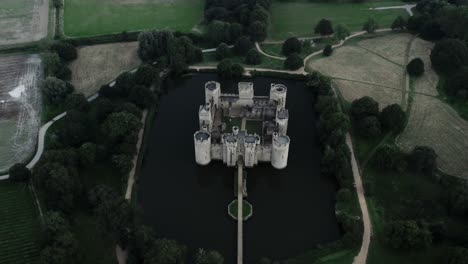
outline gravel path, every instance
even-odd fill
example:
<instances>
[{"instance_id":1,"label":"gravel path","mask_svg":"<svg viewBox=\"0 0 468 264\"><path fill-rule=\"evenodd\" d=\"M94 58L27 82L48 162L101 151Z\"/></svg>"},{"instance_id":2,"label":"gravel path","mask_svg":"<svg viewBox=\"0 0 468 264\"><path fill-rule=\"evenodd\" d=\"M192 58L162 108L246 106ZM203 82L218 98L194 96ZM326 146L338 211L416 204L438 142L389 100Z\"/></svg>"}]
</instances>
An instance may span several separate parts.
<instances>
[{"instance_id":1,"label":"gravel path","mask_svg":"<svg viewBox=\"0 0 468 264\"><path fill-rule=\"evenodd\" d=\"M410 16L413 16L412 8L413 8L417 5L415 4L407 4L409 5L394 6L380 7L374 8L370 8L370 10L380 10L397 9L405 9Z\"/></svg>"}]
</instances>

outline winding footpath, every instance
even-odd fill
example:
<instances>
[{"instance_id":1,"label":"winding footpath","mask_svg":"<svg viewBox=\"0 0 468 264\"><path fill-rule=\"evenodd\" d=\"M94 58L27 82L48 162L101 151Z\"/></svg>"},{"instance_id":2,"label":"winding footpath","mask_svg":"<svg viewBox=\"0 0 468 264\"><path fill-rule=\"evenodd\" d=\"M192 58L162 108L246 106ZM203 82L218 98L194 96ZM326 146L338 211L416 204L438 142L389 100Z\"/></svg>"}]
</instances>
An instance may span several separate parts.
<instances>
[{"instance_id":1,"label":"winding footpath","mask_svg":"<svg viewBox=\"0 0 468 264\"><path fill-rule=\"evenodd\" d=\"M383 7L369 8L371 10L380 10L397 9L405 9L409 16L413 16L412 8L416 7L416 4L407 4L409 5L392 6Z\"/></svg>"}]
</instances>

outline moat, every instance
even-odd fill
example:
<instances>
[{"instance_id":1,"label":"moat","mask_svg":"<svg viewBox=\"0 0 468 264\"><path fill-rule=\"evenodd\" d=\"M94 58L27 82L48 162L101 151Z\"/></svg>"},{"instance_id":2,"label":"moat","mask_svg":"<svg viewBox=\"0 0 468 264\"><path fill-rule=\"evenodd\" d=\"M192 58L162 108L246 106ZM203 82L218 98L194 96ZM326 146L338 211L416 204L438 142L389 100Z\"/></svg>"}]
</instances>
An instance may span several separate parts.
<instances>
[{"instance_id":1,"label":"moat","mask_svg":"<svg viewBox=\"0 0 468 264\"><path fill-rule=\"evenodd\" d=\"M204 98L204 84L208 81L218 79L216 74L199 74L176 82L168 80L165 85L166 93L160 101L159 113L150 127L150 136L139 182L138 201L144 212L143 222L153 227L157 236L176 240L188 246L189 253L198 248L215 249L224 255L226 264L234 263L236 258L236 222L227 213L227 205L235 198L233 194L235 169L226 167L221 161L212 161L209 166L201 167L194 160L193 132L199 127L197 111ZM272 78L257 77L247 80L255 83L255 95L268 95L271 83L279 83L288 86L287 107L291 115L289 122L288 133L292 140L290 147L288 166L283 170L277 170L267 164L260 164L256 167L247 170L248 200L255 208L254 216L244 223L244 255L245 263L254 263L264 256L274 259L283 259L293 257L319 245L339 239L339 229L334 213L334 209L336 185L332 180L320 175L320 153L315 130L316 117L313 112L313 99L303 82ZM222 91L236 93L237 83L222 82Z\"/></svg>"}]
</instances>

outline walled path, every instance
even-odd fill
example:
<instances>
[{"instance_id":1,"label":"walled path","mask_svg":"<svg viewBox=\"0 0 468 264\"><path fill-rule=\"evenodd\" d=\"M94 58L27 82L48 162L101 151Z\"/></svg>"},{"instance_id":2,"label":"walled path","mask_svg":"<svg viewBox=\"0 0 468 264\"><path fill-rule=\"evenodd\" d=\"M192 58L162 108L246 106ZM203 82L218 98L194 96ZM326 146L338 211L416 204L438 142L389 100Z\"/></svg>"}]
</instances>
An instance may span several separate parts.
<instances>
[{"instance_id":1,"label":"walled path","mask_svg":"<svg viewBox=\"0 0 468 264\"><path fill-rule=\"evenodd\" d=\"M407 4L409 5L392 6L383 7L369 8L371 10L380 10L397 9L405 9L409 15L409 16L413 16L412 8L413 8L417 5L415 4Z\"/></svg>"},{"instance_id":2,"label":"walled path","mask_svg":"<svg viewBox=\"0 0 468 264\"><path fill-rule=\"evenodd\" d=\"M237 219L237 254L237 264L242 264L243 262L243 218L244 220L243 213L243 191L242 193L243 187L243 162L241 156L238 161L238 176L237 201L238 206Z\"/></svg>"}]
</instances>

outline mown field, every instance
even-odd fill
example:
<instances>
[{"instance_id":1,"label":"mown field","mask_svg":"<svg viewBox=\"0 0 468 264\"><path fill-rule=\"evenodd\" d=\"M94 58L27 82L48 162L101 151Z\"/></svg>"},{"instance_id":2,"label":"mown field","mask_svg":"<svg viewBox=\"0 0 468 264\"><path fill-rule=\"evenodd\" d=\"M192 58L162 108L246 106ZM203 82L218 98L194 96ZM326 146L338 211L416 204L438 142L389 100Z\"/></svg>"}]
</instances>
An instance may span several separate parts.
<instances>
[{"instance_id":1,"label":"mown field","mask_svg":"<svg viewBox=\"0 0 468 264\"><path fill-rule=\"evenodd\" d=\"M38 55L12 55L10 56L0 56L0 172L4 172L12 165L17 162L22 162L29 158L34 150L36 142L37 133L40 125L39 115L41 108L41 94L38 87L41 77L41 61Z\"/></svg>"},{"instance_id":2,"label":"mown field","mask_svg":"<svg viewBox=\"0 0 468 264\"><path fill-rule=\"evenodd\" d=\"M47 36L47 32L48 24L49 0L1 0L0 19L0 45L5 45L36 41Z\"/></svg>"},{"instance_id":3,"label":"mown field","mask_svg":"<svg viewBox=\"0 0 468 264\"><path fill-rule=\"evenodd\" d=\"M27 184L19 183L12 183L4 181L0 183L0 263L5 264L30 264L39 263L39 247L38 242L40 235L40 222L31 193Z\"/></svg>"},{"instance_id":4,"label":"mown field","mask_svg":"<svg viewBox=\"0 0 468 264\"><path fill-rule=\"evenodd\" d=\"M64 12L64 32L66 36L76 37L116 33L124 31L131 31L156 28L161 29L167 29L183 31L189 31L203 19L203 12L204 0L66 0Z\"/></svg>"},{"instance_id":5,"label":"mown field","mask_svg":"<svg viewBox=\"0 0 468 264\"><path fill-rule=\"evenodd\" d=\"M280 40L293 36L303 37L314 35L314 29L318 21L323 18L330 19L334 25L340 23L345 25L352 31L361 31L363 23L369 18L374 18L379 24L381 28L388 28L396 17L400 15L405 17L409 15L404 9L388 10L369 10L369 8L374 7L400 5L404 5L404 2L394 1L371 1L363 3L346 3L312 2L308 0L281 1L277 0L273 2L271 10L272 15L269 33L269 39Z\"/></svg>"},{"instance_id":6,"label":"mown field","mask_svg":"<svg viewBox=\"0 0 468 264\"><path fill-rule=\"evenodd\" d=\"M129 42L127 43L116 43L88 46L79 48L78 53L78 58L70 64L70 68L73 72L71 82L74 86L76 92L82 93L86 96L89 96L97 92L102 85L106 84L117 77L121 73L132 69L139 65L141 62L137 54L138 42Z\"/></svg>"}]
</instances>

